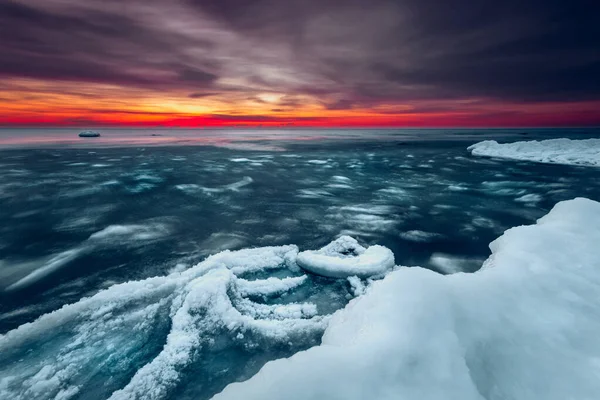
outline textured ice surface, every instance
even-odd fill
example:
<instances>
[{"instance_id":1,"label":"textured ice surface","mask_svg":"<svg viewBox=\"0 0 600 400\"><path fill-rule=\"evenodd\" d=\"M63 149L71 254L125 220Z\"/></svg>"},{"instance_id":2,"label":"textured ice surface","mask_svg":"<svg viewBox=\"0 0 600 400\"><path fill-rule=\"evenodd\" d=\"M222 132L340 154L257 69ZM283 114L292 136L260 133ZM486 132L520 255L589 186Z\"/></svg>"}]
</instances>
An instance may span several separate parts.
<instances>
[{"instance_id":1,"label":"textured ice surface","mask_svg":"<svg viewBox=\"0 0 600 400\"><path fill-rule=\"evenodd\" d=\"M269 362L249 381L229 385L215 400L236 399L279 399L285 387L285 399L427 399L498 400L503 399L580 400L597 398L600 388L600 298L598 294L600 283L600 203L579 198L557 204L549 214L533 225L510 229L490 245L492 253L481 271L471 274L440 275L422 268L402 268L391 273L383 280L373 283L364 295L350 302L347 307L334 314L319 346L296 354L290 358Z\"/></svg>"},{"instance_id":2,"label":"textured ice surface","mask_svg":"<svg viewBox=\"0 0 600 400\"><path fill-rule=\"evenodd\" d=\"M71 399L84 393L84 398L134 399L162 399L176 390L183 373L204 358L231 357L242 349L261 352L279 348L305 347L318 341L330 316L318 312L316 303L296 301L296 296L285 302L283 296L303 285L309 277L301 274L296 264L298 247L290 245L221 252L186 270L177 269L169 275L115 285L95 295L42 316L33 322L24 324L0 337L0 399ZM354 246L363 254L368 253L354 239L345 237L325 247L327 255ZM139 231L138 227L118 226L108 228L96 234L95 239ZM200 378L209 381L219 376L212 363ZM362 283L354 283L356 296L361 293ZM258 276L265 273L280 274L262 279ZM243 366L247 361L238 356L237 363ZM31 352L31 346L39 346Z\"/></svg>"},{"instance_id":3,"label":"textured ice surface","mask_svg":"<svg viewBox=\"0 0 600 400\"><path fill-rule=\"evenodd\" d=\"M523 141L511 143L505 143L501 144L493 140L488 140L477 143L468 147L468 149L474 156L484 156L546 163L572 165L593 166L600 166L600 139L573 140L564 138L538 141Z\"/></svg>"},{"instance_id":4,"label":"textured ice surface","mask_svg":"<svg viewBox=\"0 0 600 400\"><path fill-rule=\"evenodd\" d=\"M345 278L353 276L365 278L376 275L381 275L388 271L394 267L394 255L390 250L382 246L377 245L371 246L365 249L354 239L348 236L343 236L319 250L315 251L305 251L300 253L297 258L297 262L299 266L306 270L319 275L336 278Z\"/></svg>"}]
</instances>

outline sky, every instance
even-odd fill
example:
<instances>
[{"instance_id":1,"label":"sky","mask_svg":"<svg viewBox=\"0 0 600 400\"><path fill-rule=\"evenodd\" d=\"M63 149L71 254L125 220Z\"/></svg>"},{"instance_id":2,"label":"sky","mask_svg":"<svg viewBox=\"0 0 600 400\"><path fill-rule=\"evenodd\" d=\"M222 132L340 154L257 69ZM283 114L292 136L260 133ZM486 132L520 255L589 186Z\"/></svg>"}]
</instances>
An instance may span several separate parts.
<instances>
[{"instance_id":1,"label":"sky","mask_svg":"<svg viewBox=\"0 0 600 400\"><path fill-rule=\"evenodd\" d=\"M229 127L233 126L364 127L586 126L600 124L600 1L594 0L121 0L0 0L0 126L102 126Z\"/></svg>"}]
</instances>

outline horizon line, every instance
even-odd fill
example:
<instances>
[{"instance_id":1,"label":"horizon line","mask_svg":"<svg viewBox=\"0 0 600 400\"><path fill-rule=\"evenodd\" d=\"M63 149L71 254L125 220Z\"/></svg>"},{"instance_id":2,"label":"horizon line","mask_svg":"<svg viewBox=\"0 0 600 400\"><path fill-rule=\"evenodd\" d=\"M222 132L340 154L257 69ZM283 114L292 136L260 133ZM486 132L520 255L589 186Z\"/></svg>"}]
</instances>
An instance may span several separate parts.
<instances>
[{"instance_id":1,"label":"horizon line","mask_svg":"<svg viewBox=\"0 0 600 400\"><path fill-rule=\"evenodd\" d=\"M409 129L426 130L449 129L475 130L478 129L512 129L516 130L521 129L600 129L600 124L596 125L562 125L516 126L512 125L502 126L398 126L254 126L176 126L150 125L145 126L133 125L111 125L103 126L83 125L79 126L71 125L66 126L58 125L0 125L0 129L60 129L77 130L81 129L108 130L127 129L132 130L145 129L168 130L309 130L313 129L324 130L336 130L340 129L353 130L364 130L368 129L385 130L396 130Z\"/></svg>"}]
</instances>

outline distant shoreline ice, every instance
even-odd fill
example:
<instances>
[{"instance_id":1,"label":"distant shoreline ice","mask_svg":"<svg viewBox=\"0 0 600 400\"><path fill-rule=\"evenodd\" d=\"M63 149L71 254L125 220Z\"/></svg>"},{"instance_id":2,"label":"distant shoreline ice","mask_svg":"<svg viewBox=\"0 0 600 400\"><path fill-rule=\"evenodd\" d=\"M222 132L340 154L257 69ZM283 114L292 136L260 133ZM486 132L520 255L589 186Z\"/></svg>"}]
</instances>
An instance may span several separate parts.
<instances>
[{"instance_id":1,"label":"distant shoreline ice","mask_svg":"<svg viewBox=\"0 0 600 400\"><path fill-rule=\"evenodd\" d=\"M539 141L523 141L501 144L493 140L487 140L472 145L467 148L473 156L482 156L543 163L582 166L600 167L600 139L594 139L574 140L562 138Z\"/></svg>"}]
</instances>

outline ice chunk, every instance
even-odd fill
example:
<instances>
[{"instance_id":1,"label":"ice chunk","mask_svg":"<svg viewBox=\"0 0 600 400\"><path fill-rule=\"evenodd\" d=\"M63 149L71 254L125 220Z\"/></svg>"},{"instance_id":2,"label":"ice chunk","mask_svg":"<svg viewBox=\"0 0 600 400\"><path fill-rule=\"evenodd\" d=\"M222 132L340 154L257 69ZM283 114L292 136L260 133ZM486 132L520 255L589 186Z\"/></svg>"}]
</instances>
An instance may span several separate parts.
<instances>
[{"instance_id":1,"label":"ice chunk","mask_svg":"<svg viewBox=\"0 0 600 400\"><path fill-rule=\"evenodd\" d=\"M359 255L363 253L366 249L359 244L357 240L349 236L342 236L320 249L319 252L322 254L330 256L347 255Z\"/></svg>"},{"instance_id":2,"label":"ice chunk","mask_svg":"<svg viewBox=\"0 0 600 400\"><path fill-rule=\"evenodd\" d=\"M351 182L351 179L347 177L343 176L342 176L337 175L332 177L332 180L343 183L346 183Z\"/></svg>"},{"instance_id":3,"label":"ice chunk","mask_svg":"<svg viewBox=\"0 0 600 400\"><path fill-rule=\"evenodd\" d=\"M298 253L298 247L294 245L287 245L285 246L277 246L238 250L234 252L227 250L209 257L203 264L212 267L220 265L225 265L237 275L281 268L295 264L296 257ZM193 275L197 273L197 268L190 271L185 272Z\"/></svg>"},{"instance_id":4,"label":"ice chunk","mask_svg":"<svg viewBox=\"0 0 600 400\"><path fill-rule=\"evenodd\" d=\"M334 314L322 339L322 344L288 358L269 362L252 378L244 382L231 384L213 400L265 400L281 398L282 387L288 400L311 399L377 400L406 399L430 399L493 400L506 399L583 400L596 398L600 392L600 321L600 247L600 203L580 198L558 204L535 225L510 229L490 245L492 252L483 269L471 274L442 275L422 268L400 268L382 280L373 283L365 295L351 301L347 307Z\"/></svg>"},{"instance_id":5,"label":"ice chunk","mask_svg":"<svg viewBox=\"0 0 600 400\"><path fill-rule=\"evenodd\" d=\"M442 235L437 233L429 232L418 230L411 230L404 232L400 233L401 237L406 240L416 242L424 242L422 243L430 242L443 237Z\"/></svg>"},{"instance_id":6,"label":"ice chunk","mask_svg":"<svg viewBox=\"0 0 600 400\"><path fill-rule=\"evenodd\" d=\"M346 278L351 276L355 276L364 278L385 273L394 267L394 254L387 248L382 246L376 245L366 248L360 246L356 240L348 236L343 236L319 250L315 251L305 251L298 254L297 263L300 267L315 274L335 278Z\"/></svg>"},{"instance_id":7,"label":"ice chunk","mask_svg":"<svg viewBox=\"0 0 600 400\"><path fill-rule=\"evenodd\" d=\"M177 184L179 185L175 185L175 188L182 191L183 192L189 194L193 194L198 192L203 189L200 185L194 184Z\"/></svg>"},{"instance_id":8,"label":"ice chunk","mask_svg":"<svg viewBox=\"0 0 600 400\"><path fill-rule=\"evenodd\" d=\"M111 225L93 234L89 238L90 241L117 241L121 242L126 241L138 241L153 240L167 236L172 231L168 225L159 223L151 223L147 225L138 224L124 225Z\"/></svg>"},{"instance_id":9,"label":"ice chunk","mask_svg":"<svg viewBox=\"0 0 600 400\"><path fill-rule=\"evenodd\" d=\"M356 276L352 276L347 278L348 281L351 287L352 292L355 296L359 296L364 294L366 290L367 286L363 283L361 279Z\"/></svg>"},{"instance_id":10,"label":"ice chunk","mask_svg":"<svg viewBox=\"0 0 600 400\"><path fill-rule=\"evenodd\" d=\"M363 236L370 235L376 232L388 232L393 229L398 223L400 217L394 216L394 208L387 205L364 205L348 206L333 206L328 209L332 212L326 217L334 221L335 226L346 225Z\"/></svg>"},{"instance_id":11,"label":"ice chunk","mask_svg":"<svg viewBox=\"0 0 600 400\"><path fill-rule=\"evenodd\" d=\"M254 180L250 177L246 176L239 181L220 187L215 188L203 187L199 187L201 190L207 193L221 193L229 191L235 192L240 190L241 188L251 184Z\"/></svg>"},{"instance_id":12,"label":"ice chunk","mask_svg":"<svg viewBox=\"0 0 600 400\"><path fill-rule=\"evenodd\" d=\"M308 277L305 275L297 277L291 277L280 279L272 277L260 280L253 280L237 279L237 289L242 296L269 296L286 292L304 283Z\"/></svg>"},{"instance_id":13,"label":"ice chunk","mask_svg":"<svg viewBox=\"0 0 600 400\"><path fill-rule=\"evenodd\" d=\"M515 199L515 201L519 202L528 203L536 203L542 200L542 197L538 194L527 194L522 196Z\"/></svg>"},{"instance_id":14,"label":"ice chunk","mask_svg":"<svg viewBox=\"0 0 600 400\"><path fill-rule=\"evenodd\" d=\"M206 240L202 241L200 246L203 250L202 251L203 254L213 254L216 252L222 251L226 249L230 249L230 250L242 247L246 243L247 239L245 236L239 234L227 232L215 232L210 235Z\"/></svg>"},{"instance_id":15,"label":"ice chunk","mask_svg":"<svg viewBox=\"0 0 600 400\"><path fill-rule=\"evenodd\" d=\"M600 139L571 140L571 139L563 138L539 141L522 141L518 142L501 144L492 140L483 141L470 146L468 148L472 155L493 157L547 163L571 165L593 166L597 167L600 166Z\"/></svg>"},{"instance_id":16,"label":"ice chunk","mask_svg":"<svg viewBox=\"0 0 600 400\"><path fill-rule=\"evenodd\" d=\"M240 188L248 185L252 183L253 179L250 177L246 176L241 180L239 181L225 186L224 188L229 190L236 191L240 189Z\"/></svg>"},{"instance_id":17,"label":"ice chunk","mask_svg":"<svg viewBox=\"0 0 600 400\"><path fill-rule=\"evenodd\" d=\"M256 303L250 301L242 298L235 302L236 309L245 315L249 316L254 319L284 320L287 319L301 319L315 317L317 314L317 308L315 304L309 303L300 303L278 304L269 305Z\"/></svg>"}]
</instances>

